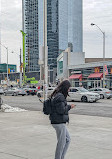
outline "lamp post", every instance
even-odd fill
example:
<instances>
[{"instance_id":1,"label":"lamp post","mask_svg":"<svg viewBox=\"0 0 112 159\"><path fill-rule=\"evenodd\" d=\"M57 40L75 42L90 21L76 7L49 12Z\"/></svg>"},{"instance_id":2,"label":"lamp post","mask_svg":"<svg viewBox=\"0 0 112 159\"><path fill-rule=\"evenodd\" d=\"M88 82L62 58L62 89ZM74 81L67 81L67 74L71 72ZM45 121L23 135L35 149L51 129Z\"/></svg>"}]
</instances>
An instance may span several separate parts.
<instances>
[{"instance_id":1,"label":"lamp post","mask_svg":"<svg viewBox=\"0 0 112 159\"><path fill-rule=\"evenodd\" d=\"M22 67L21 54L21 47L20 49L20 55L16 53L19 57L20 57L20 88L22 85ZM15 53L15 52L12 51L12 53Z\"/></svg>"},{"instance_id":2,"label":"lamp post","mask_svg":"<svg viewBox=\"0 0 112 159\"><path fill-rule=\"evenodd\" d=\"M27 83L26 82L25 77L25 67L26 65L25 60L25 38L26 34L25 31L24 22L25 18L24 20L25 12L24 14L25 6L24 7L25 3L24 0L22 0L22 30L19 31L22 33L22 38L23 52L23 84Z\"/></svg>"},{"instance_id":3,"label":"lamp post","mask_svg":"<svg viewBox=\"0 0 112 159\"><path fill-rule=\"evenodd\" d=\"M103 87L105 87L105 32L102 31L99 26L93 23L91 23L91 26L96 26L100 31L103 35Z\"/></svg>"},{"instance_id":4,"label":"lamp post","mask_svg":"<svg viewBox=\"0 0 112 159\"><path fill-rule=\"evenodd\" d=\"M1 47L2 46L6 49L7 53L7 86L9 81L8 78L8 47L5 46L0 43Z\"/></svg>"},{"instance_id":5,"label":"lamp post","mask_svg":"<svg viewBox=\"0 0 112 159\"><path fill-rule=\"evenodd\" d=\"M44 53L44 81L43 94L44 100L47 99L47 94L48 80L48 53L47 38L47 0L43 0L43 9L44 7L43 12L43 39Z\"/></svg>"}]
</instances>

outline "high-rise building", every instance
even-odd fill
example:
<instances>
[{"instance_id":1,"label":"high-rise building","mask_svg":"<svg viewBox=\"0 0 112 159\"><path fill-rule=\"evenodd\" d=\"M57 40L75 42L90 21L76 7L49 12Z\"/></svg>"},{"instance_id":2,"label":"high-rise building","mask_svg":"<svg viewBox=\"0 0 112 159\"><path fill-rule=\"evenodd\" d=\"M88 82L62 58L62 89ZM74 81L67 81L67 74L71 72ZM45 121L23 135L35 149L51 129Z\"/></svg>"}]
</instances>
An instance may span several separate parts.
<instances>
[{"instance_id":1,"label":"high-rise building","mask_svg":"<svg viewBox=\"0 0 112 159\"><path fill-rule=\"evenodd\" d=\"M83 18L82 14L83 16L82 7L83 3L82 0L69 0L68 7L68 43L70 47L71 45L72 50L74 53L77 52L82 52L83 50L83 29L82 31L83 27L83 23L82 16Z\"/></svg>"},{"instance_id":2,"label":"high-rise building","mask_svg":"<svg viewBox=\"0 0 112 159\"><path fill-rule=\"evenodd\" d=\"M57 66L57 58L60 53L68 47L71 47L71 49L74 53L77 52L82 52L82 0L47 0L47 35L48 55L48 65L52 68ZM39 57L39 47L43 46L43 0L24 0L25 8L25 31L27 35L26 36L26 61L27 65L26 70L29 71L39 71L38 59Z\"/></svg>"},{"instance_id":3,"label":"high-rise building","mask_svg":"<svg viewBox=\"0 0 112 159\"><path fill-rule=\"evenodd\" d=\"M39 55L39 41L38 30L39 32L38 25L38 0L24 0L24 5L25 5L24 7L25 11L24 22L25 20L24 27L24 31L26 34L26 46L25 50L26 56L26 70L27 72L32 71L38 71L39 69L38 61Z\"/></svg>"},{"instance_id":4,"label":"high-rise building","mask_svg":"<svg viewBox=\"0 0 112 159\"><path fill-rule=\"evenodd\" d=\"M0 44L1 42L1 0L0 2ZM0 64L1 62L1 44L0 46Z\"/></svg>"}]
</instances>

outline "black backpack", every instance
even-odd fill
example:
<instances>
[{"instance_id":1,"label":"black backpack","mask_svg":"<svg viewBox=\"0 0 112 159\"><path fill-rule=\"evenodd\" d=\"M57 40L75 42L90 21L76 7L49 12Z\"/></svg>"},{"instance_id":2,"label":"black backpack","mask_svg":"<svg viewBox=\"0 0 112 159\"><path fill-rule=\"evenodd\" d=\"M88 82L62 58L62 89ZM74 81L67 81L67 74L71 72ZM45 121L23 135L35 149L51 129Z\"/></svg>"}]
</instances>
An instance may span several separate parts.
<instances>
[{"instance_id":1,"label":"black backpack","mask_svg":"<svg viewBox=\"0 0 112 159\"><path fill-rule=\"evenodd\" d=\"M46 115L50 115L52 113L52 109L53 99L51 98L49 98L43 102L43 113Z\"/></svg>"}]
</instances>

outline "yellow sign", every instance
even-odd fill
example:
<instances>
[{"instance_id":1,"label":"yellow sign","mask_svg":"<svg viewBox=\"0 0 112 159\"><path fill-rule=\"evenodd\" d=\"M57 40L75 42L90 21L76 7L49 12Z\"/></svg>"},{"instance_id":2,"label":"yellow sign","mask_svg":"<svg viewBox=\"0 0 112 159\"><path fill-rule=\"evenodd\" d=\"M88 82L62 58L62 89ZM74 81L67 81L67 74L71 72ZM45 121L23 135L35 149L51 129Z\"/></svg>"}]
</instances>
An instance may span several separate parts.
<instances>
[{"instance_id":1,"label":"yellow sign","mask_svg":"<svg viewBox=\"0 0 112 159\"><path fill-rule=\"evenodd\" d=\"M99 67L95 67L94 71L96 72L94 73L99 73L100 72L100 68Z\"/></svg>"},{"instance_id":2,"label":"yellow sign","mask_svg":"<svg viewBox=\"0 0 112 159\"><path fill-rule=\"evenodd\" d=\"M110 73L112 74L112 69L111 67Z\"/></svg>"},{"instance_id":3,"label":"yellow sign","mask_svg":"<svg viewBox=\"0 0 112 159\"><path fill-rule=\"evenodd\" d=\"M19 79L17 79L17 83L19 83Z\"/></svg>"},{"instance_id":4,"label":"yellow sign","mask_svg":"<svg viewBox=\"0 0 112 159\"><path fill-rule=\"evenodd\" d=\"M8 68L8 72L10 75L10 68Z\"/></svg>"}]
</instances>

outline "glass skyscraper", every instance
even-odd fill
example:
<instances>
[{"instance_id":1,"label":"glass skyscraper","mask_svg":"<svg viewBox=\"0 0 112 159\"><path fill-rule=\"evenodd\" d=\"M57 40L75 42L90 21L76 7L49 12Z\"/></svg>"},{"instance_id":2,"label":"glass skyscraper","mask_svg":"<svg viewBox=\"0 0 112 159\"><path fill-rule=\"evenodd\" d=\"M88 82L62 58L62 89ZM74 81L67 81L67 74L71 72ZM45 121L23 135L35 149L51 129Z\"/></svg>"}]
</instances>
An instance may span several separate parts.
<instances>
[{"instance_id":1,"label":"glass skyscraper","mask_svg":"<svg viewBox=\"0 0 112 159\"><path fill-rule=\"evenodd\" d=\"M83 3L82 0L67 0L69 1L68 6L68 45L70 45L72 49L72 50L74 53L77 52L82 52L83 50L83 30L82 32L83 26L83 22L82 18L83 16L82 7Z\"/></svg>"},{"instance_id":2,"label":"glass skyscraper","mask_svg":"<svg viewBox=\"0 0 112 159\"><path fill-rule=\"evenodd\" d=\"M24 30L26 34L26 46L25 50L26 58L26 70L27 72L32 71L38 71L40 67L39 67L38 63L39 53L39 41L38 30L39 32L38 25L38 0L26 0L24 1L25 15L24 17L25 21L24 26L25 30Z\"/></svg>"},{"instance_id":3,"label":"glass skyscraper","mask_svg":"<svg viewBox=\"0 0 112 159\"><path fill-rule=\"evenodd\" d=\"M72 47L71 48L74 53L77 52L82 52L82 0L47 0L47 35L48 55L48 65L52 68L57 66L57 58L60 53L68 47ZM29 71L39 71L38 59L39 57L39 47L44 45L43 44L43 0L24 0L25 2L25 31L27 35L26 36L26 61L27 65L26 70Z\"/></svg>"}]
</instances>

